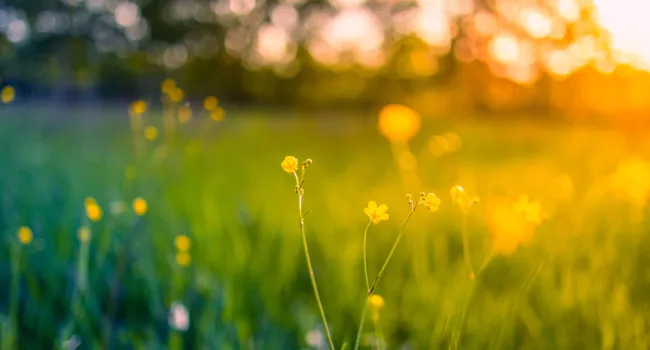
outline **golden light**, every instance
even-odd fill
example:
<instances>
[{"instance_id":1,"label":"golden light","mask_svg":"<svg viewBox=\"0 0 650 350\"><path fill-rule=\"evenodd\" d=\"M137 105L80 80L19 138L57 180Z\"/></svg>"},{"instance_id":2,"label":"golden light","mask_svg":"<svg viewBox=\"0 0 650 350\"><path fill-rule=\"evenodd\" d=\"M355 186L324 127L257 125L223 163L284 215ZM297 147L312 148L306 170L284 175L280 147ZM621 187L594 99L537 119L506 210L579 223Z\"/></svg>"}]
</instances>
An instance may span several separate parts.
<instances>
[{"instance_id":1,"label":"golden light","mask_svg":"<svg viewBox=\"0 0 650 350\"><path fill-rule=\"evenodd\" d=\"M491 58L492 57L497 61L503 63L512 63L517 61L520 57L520 47L518 39L514 35L507 33L496 35L492 40L489 45L489 50Z\"/></svg>"},{"instance_id":2,"label":"golden light","mask_svg":"<svg viewBox=\"0 0 650 350\"><path fill-rule=\"evenodd\" d=\"M379 128L383 135L391 142L407 142L418 133L421 125L420 116L418 112L408 107L401 105L393 104L385 106L380 112L379 117Z\"/></svg>"}]
</instances>

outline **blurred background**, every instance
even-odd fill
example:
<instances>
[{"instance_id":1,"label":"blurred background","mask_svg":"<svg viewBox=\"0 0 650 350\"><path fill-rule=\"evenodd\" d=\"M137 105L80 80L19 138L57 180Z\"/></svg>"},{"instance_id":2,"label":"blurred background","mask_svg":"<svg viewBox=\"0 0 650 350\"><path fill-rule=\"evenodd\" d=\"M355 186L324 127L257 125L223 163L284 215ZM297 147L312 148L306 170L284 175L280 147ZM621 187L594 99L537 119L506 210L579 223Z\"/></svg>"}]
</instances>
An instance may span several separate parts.
<instances>
[{"instance_id":1,"label":"blurred background","mask_svg":"<svg viewBox=\"0 0 650 350\"><path fill-rule=\"evenodd\" d=\"M418 207L380 284L359 337L361 349L650 349L650 212L646 205L650 195L650 38L650 1L635 0L0 0L0 349L328 349L304 258L294 178L278 165L287 156L313 160L304 184L307 240L325 310L337 349L354 349L365 299L363 244L369 201L388 205L389 220L369 226L367 263L371 280L378 273L410 211L404 194L435 193L442 200L438 213Z\"/></svg>"}]
</instances>

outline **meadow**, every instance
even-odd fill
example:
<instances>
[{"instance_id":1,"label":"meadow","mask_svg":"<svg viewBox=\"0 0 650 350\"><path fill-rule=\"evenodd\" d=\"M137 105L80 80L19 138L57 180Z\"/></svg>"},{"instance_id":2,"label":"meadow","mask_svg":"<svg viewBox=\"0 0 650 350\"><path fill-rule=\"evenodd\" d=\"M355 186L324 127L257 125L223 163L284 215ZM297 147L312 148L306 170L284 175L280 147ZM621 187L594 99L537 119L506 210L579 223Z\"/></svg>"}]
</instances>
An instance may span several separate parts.
<instances>
[{"instance_id":1,"label":"meadow","mask_svg":"<svg viewBox=\"0 0 650 350\"><path fill-rule=\"evenodd\" d=\"M66 111L54 108L28 108L15 105L0 108L0 336L2 349L78 348L173 349L287 349L326 348L327 344L305 264L294 179L279 166L286 156L312 160L304 185L305 226L316 278L336 347L353 348L366 295L363 261L363 235L369 218L363 213L370 200L388 206L389 219L369 226L367 260L370 279L377 275L410 211L405 194L435 193L441 202L439 211L416 210L375 293L383 298L371 308L361 339L361 349L648 349L650 345L650 270L647 199L650 194L650 165L645 159L650 149L645 132L629 133L600 127L536 121L490 121L469 116L423 117L422 126L408 141L391 142L377 128L377 109L352 115L233 109L217 120L198 108L180 123L164 124L182 114L178 109L142 111L138 124L125 108ZM469 209L450 196L450 188L459 185L480 201ZM88 206L102 213L94 222Z\"/></svg>"}]
</instances>

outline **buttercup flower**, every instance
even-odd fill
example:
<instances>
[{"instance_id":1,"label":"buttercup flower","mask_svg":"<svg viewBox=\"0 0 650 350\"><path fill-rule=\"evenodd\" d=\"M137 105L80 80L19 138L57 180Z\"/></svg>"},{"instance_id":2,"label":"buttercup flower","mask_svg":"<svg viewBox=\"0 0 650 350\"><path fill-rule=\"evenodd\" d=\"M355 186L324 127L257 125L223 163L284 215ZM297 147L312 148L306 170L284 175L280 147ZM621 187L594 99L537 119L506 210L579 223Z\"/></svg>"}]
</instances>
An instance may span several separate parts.
<instances>
[{"instance_id":1,"label":"buttercup flower","mask_svg":"<svg viewBox=\"0 0 650 350\"><path fill-rule=\"evenodd\" d=\"M416 111L408 107L401 105L392 104L384 107L379 114L379 129L384 136L391 142L407 142L418 133L421 125L420 116Z\"/></svg>"},{"instance_id":2,"label":"buttercup flower","mask_svg":"<svg viewBox=\"0 0 650 350\"><path fill-rule=\"evenodd\" d=\"M379 223L382 220L388 220L390 215L386 213L388 208L384 203L378 207L376 201L370 201L367 208L364 209L364 213L369 217L371 221L375 224Z\"/></svg>"},{"instance_id":3,"label":"buttercup flower","mask_svg":"<svg viewBox=\"0 0 650 350\"><path fill-rule=\"evenodd\" d=\"M216 97L212 96L209 96L204 99L203 104L204 109L211 112L217 109L218 105L218 101Z\"/></svg>"},{"instance_id":4,"label":"buttercup flower","mask_svg":"<svg viewBox=\"0 0 650 350\"><path fill-rule=\"evenodd\" d=\"M152 126L148 126L145 130L144 135L146 139L150 141L154 141L158 136L158 131L156 127Z\"/></svg>"},{"instance_id":5,"label":"buttercup flower","mask_svg":"<svg viewBox=\"0 0 650 350\"><path fill-rule=\"evenodd\" d=\"M142 100L137 100L139 101L135 101L130 104L129 109L130 115L134 116L141 115L145 113L147 109L147 104L146 102Z\"/></svg>"},{"instance_id":6,"label":"buttercup flower","mask_svg":"<svg viewBox=\"0 0 650 350\"><path fill-rule=\"evenodd\" d=\"M188 252L191 246L191 240L188 236L184 235L180 235L175 238L175 245L178 251L181 252Z\"/></svg>"},{"instance_id":7,"label":"buttercup flower","mask_svg":"<svg viewBox=\"0 0 650 350\"><path fill-rule=\"evenodd\" d=\"M373 310L377 311L383 308L385 304L384 298L377 294L373 294L369 296L368 301L369 307Z\"/></svg>"},{"instance_id":8,"label":"buttercup flower","mask_svg":"<svg viewBox=\"0 0 650 350\"><path fill-rule=\"evenodd\" d=\"M192 118L193 117L193 113L192 109L189 105L185 105L185 106L180 107L178 111L178 117L179 123L183 124L187 124Z\"/></svg>"},{"instance_id":9,"label":"buttercup flower","mask_svg":"<svg viewBox=\"0 0 650 350\"><path fill-rule=\"evenodd\" d=\"M422 202L426 209L430 211L430 212L434 212L438 211L441 202L439 198L433 193L428 193L425 198L423 202Z\"/></svg>"},{"instance_id":10,"label":"buttercup flower","mask_svg":"<svg viewBox=\"0 0 650 350\"><path fill-rule=\"evenodd\" d=\"M292 156L286 156L284 160L281 162L281 166L284 171L290 174L296 172L298 169L299 162L298 159Z\"/></svg>"},{"instance_id":11,"label":"buttercup flower","mask_svg":"<svg viewBox=\"0 0 650 350\"><path fill-rule=\"evenodd\" d=\"M180 266L186 267L190 265L191 261L191 256L189 253L185 252L180 252L176 254L176 258L177 262Z\"/></svg>"},{"instance_id":12,"label":"buttercup flower","mask_svg":"<svg viewBox=\"0 0 650 350\"><path fill-rule=\"evenodd\" d=\"M476 204L480 201L478 197L474 196L475 197L470 197L462 186L457 185L452 187L450 191L450 197L453 203L457 205L464 211L468 211L472 206Z\"/></svg>"},{"instance_id":13,"label":"buttercup flower","mask_svg":"<svg viewBox=\"0 0 650 350\"><path fill-rule=\"evenodd\" d=\"M543 222L547 215L544 211L539 201L530 201L527 195L522 195L514 206L515 212L522 216L525 220L531 224L535 225L539 225Z\"/></svg>"},{"instance_id":14,"label":"buttercup flower","mask_svg":"<svg viewBox=\"0 0 650 350\"><path fill-rule=\"evenodd\" d=\"M147 202L142 198L139 197L133 200L133 209L137 216L142 216L147 213L148 207Z\"/></svg>"},{"instance_id":15,"label":"buttercup flower","mask_svg":"<svg viewBox=\"0 0 650 350\"><path fill-rule=\"evenodd\" d=\"M22 244L26 245L31 243L33 238L33 233L29 227L25 226L22 226L18 229L17 234L18 239Z\"/></svg>"},{"instance_id":16,"label":"buttercup flower","mask_svg":"<svg viewBox=\"0 0 650 350\"><path fill-rule=\"evenodd\" d=\"M101 220L102 216L102 210L100 206L96 203L95 199L91 197L87 197L84 202L86 214L88 218L89 219L94 222Z\"/></svg>"},{"instance_id":17,"label":"buttercup flower","mask_svg":"<svg viewBox=\"0 0 650 350\"><path fill-rule=\"evenodd\" d=\"M14 88L11 86L7 86L2 89L2 90L0 94L0 99L3 103L7 104L13 101L15 98L16 93Z\"/></svg>"}]
</instances>

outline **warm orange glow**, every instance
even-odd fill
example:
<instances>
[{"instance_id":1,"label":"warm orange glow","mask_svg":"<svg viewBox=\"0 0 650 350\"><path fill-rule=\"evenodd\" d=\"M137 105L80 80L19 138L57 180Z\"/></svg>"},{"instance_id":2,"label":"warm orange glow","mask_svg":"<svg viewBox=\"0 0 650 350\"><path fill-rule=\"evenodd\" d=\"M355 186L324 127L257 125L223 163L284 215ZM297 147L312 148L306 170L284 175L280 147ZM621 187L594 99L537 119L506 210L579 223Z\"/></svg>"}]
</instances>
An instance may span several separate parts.
<instances>
[{"instance_id":1,"label":"warm orange glow","mask_svg":"<svg viewBox=\"0 0 650 350\"><path fill-rule=\"evenodd\" d=\"M391 142L406 142L416 135L420 128L421 124L419 113L412 109L402 105L386 105L380 112L379 117L379 128L383 135Z\"/></svg>"}]
</instances>

